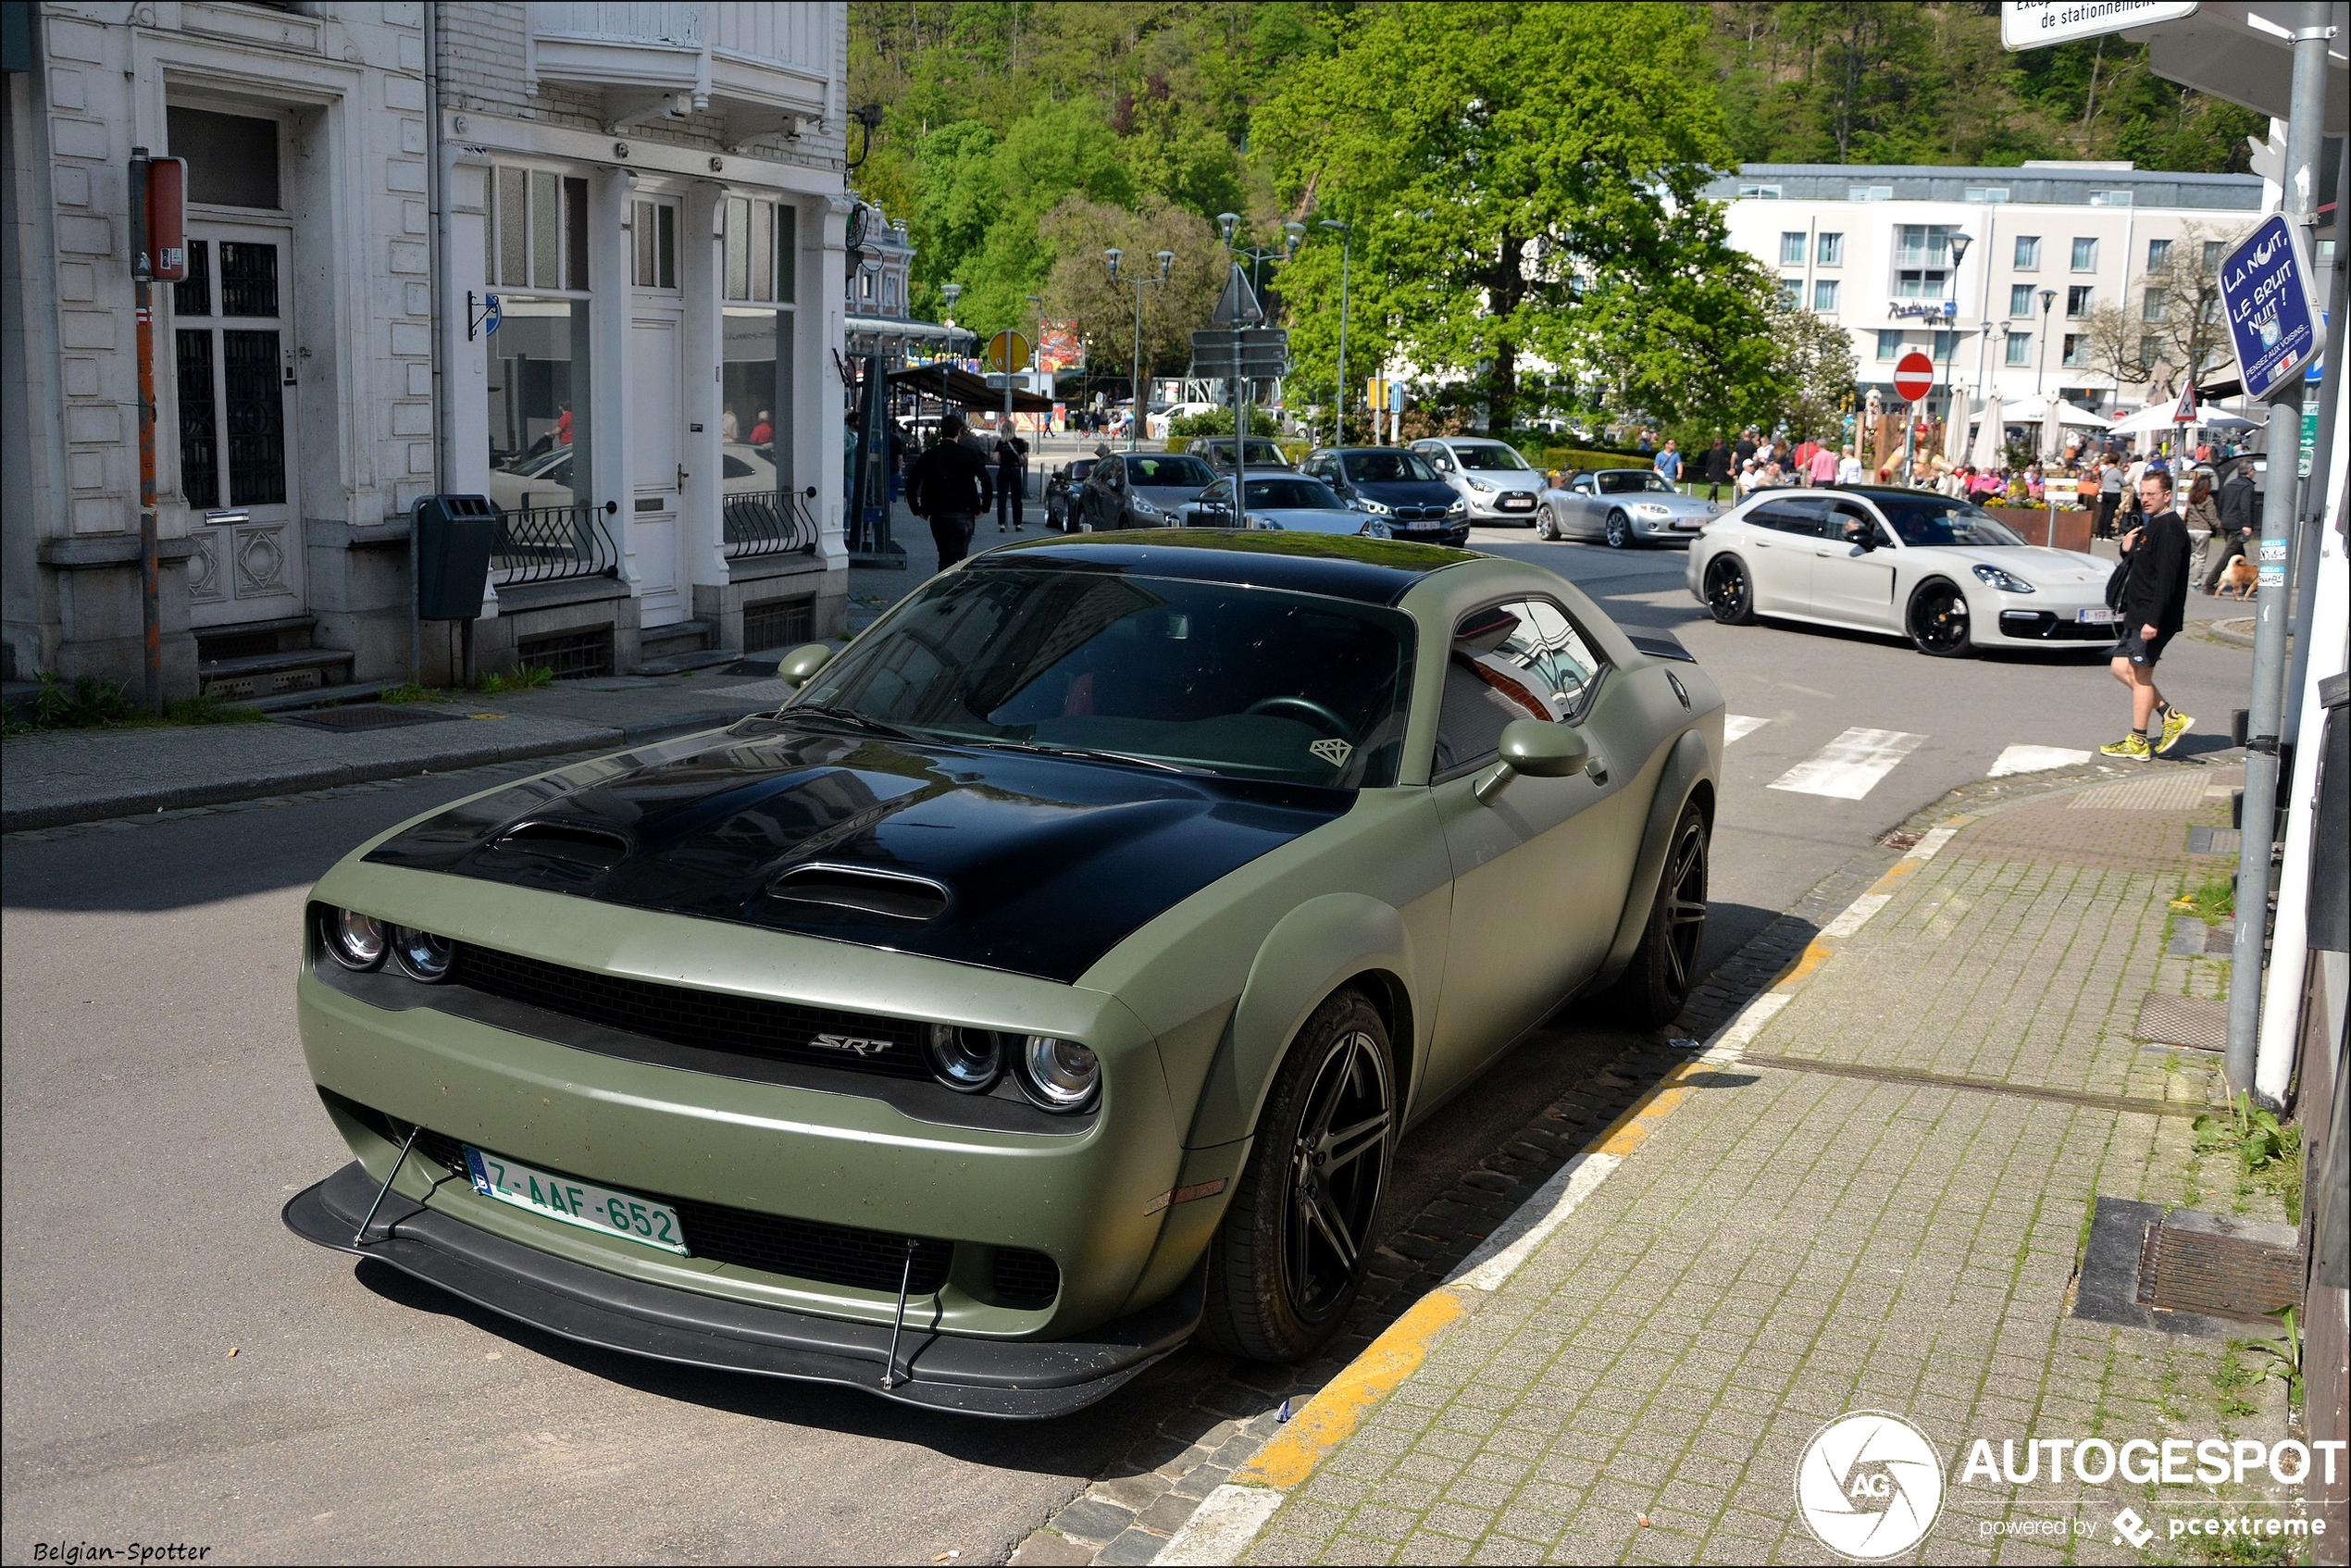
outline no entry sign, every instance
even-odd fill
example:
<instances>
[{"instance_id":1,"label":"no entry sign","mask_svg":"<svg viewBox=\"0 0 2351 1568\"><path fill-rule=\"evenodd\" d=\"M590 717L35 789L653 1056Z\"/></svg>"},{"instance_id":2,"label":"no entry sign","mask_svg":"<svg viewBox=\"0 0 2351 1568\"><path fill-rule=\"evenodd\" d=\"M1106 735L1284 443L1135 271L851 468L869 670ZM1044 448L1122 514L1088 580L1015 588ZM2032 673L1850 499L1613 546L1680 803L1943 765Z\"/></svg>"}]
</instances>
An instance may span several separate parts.
<instances>
[{"instance_id":1,"label":"no entry sign","mask_svg":"<svg viewBox=\"0 0 2351 1568\"><path fill-rule=\"evenodd\" d=\"M1923 351L1912 350L1906 354L1897 361L1895 372L1895 389L1899 396L1909 402L1917 402L1927 396L1934 385L1934 370L1933 362Z\"/></svg>"}]
</instances>

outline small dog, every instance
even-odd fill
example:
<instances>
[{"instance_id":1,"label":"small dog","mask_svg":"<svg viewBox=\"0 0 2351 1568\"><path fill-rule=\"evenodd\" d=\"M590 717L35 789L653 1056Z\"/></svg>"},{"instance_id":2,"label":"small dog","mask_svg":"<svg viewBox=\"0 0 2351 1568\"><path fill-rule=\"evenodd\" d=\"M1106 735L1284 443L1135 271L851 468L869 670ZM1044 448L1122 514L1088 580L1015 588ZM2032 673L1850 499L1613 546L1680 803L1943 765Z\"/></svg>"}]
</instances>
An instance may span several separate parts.
<instances>
[{"instance_id":1,"label":"small dog","mask_svg":"<svg viewBox=\"0 0 2351 1568\"><path fill-rule=\"evenodd\" d=\"M2215 597L2228 596L2233 589L2235 597L2241 601L2248 599L2258 587L2258 572L2253 562L2241 555L2231 559L2215 591Z\"/></svg>"}]
</instances>

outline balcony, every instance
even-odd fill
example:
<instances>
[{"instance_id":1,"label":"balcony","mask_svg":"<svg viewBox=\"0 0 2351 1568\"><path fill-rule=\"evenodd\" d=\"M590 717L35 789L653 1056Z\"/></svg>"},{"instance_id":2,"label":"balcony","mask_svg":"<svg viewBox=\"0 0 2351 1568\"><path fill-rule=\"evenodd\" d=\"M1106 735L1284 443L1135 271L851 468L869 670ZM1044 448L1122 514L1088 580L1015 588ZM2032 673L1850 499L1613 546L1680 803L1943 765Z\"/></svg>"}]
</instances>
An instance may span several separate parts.
<instances>
[{"instance_id":1,"label":"balcony","mask_svg":"<svg viewBox=\"0 0 2351 1568\"><path fill-rule=\"evenodd\" d=\"M726 143L733 150L777 136L796 136L804 123L822 124L836 117L837 6L823 3L722 3L558 0L528 7L527 89L536 93L544 81L601 92L606 131L616 134L648 121L715 111L726 120Z\"/></svg>"}]
</instances>

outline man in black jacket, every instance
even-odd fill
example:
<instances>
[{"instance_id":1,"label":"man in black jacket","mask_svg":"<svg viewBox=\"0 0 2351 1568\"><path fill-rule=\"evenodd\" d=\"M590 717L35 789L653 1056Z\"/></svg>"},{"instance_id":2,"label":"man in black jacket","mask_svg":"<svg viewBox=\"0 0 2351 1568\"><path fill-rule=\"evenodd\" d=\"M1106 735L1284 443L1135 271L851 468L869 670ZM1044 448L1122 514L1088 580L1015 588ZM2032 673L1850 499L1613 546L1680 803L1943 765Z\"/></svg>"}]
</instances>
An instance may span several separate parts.
<instances>
[{"instance_id":1,"label":"man in black jacket","mask_svg":"<svg viewBox=\"0 0 2351 1568\"><path fill-rule=\"evenodd\" d=\"M941 570L964 559L968 552L976 516L986 514L994 497L986 460L964 440L965 426L962 416L950 412L940 418L939 442L914 463L907 475L906 499L910 511L929 520Z\"/></svg>"},{"instance_id":2,"label":"man in black jacket","mask_svg":"<svg viewBox=\"0 0 2351 1568\"><path fill-rule=\"evenodd\" d=\"M2193 717L2171 708L2156 687L2154 671L2165 647L2183 624L2191 545L2185 524L2172 507L2172 479L2167 471L2152 468L2140 479L2138 498L2144 520L2122 537L2121 591L2114 606L2121 617L2123 632L2110 663L2113 675L2132 692L2133 729L2124 739L2101 747L2102 755L2141 761L2170 751L2193 724ZM2159 731L2151 728L2159 715Z\"/></svg>"},{"instance_id":3,"label":"man in black jacket","mask_svg":"<svg viewBox=\"0 0 2351 1568\"><path fill-rule=\"evenodd\" d=\"M2215 496L2221 537L2215 544L2214 556L2202 591L2211 596L2233 556L2250 556L2251 533L2255 526L2256 490L2249 462L2236 463Z\"/></svg>"}]
</instances>

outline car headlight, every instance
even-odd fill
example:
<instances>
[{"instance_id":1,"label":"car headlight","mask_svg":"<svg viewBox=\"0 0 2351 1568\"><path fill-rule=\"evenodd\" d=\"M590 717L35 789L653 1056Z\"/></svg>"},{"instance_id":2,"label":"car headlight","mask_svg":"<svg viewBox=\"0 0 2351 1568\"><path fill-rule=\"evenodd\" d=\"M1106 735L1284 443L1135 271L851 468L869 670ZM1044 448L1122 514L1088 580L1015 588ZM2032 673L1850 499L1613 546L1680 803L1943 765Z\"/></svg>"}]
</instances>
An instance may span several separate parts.
<instances>
[{"instance_id":1,"label":"car headlight","mask_svg":"<svg viewBox=\"0 0 2351 1568\"><path fill-rule=\"evenodd\" d=\"M1982 581L1996 589L2006 591L2029 594L2036 591L2033 585L1997 566L1987 564L1979 564L1973 566L1974 575Z\"/></svg>"},{"instance_id":2,"label":"car headlight","mask_svg":"<svg viewBox=\"0 0 2351 1568\"><path fill-rule=\"evenodd\" d=\"M1100 1060L1090 1049L1079 1043L1051 1037L1028 1036L1022 1050L1024 1085L1041 1106L1055 1112L1072 1112L1083 1108L1094 1096L1101 1080Z\"/></svg>"},{"instance_id":3,"label":"car headlight","mask_svg":"<svg viewBox=\"0 0 2351 1568\"><path fill-rule=\"evenodd\" d=\"M391 947L392 957L398 967L411 978L426 982L436 982L447 978L454 957L454 944L450 939L415 927L396 927L392 929Z\"/></svg>"},{"instance_id":4,"label":"car headlight","mask_svg":"<svg viewBox=\"0 0 2351 1568\"><path fill-rule=\"evenodd\" d=\"M1472 490L1480 493L1492 493L1497 488L1494 483L1473 476L1468 476L1465 480Z\"/></svg>"},{"instance_id":5,"label":"car headlight","mask_svg":"<svg viewBox=\"0 0 2351 1568\"><path fill-rule=\"evenodd\" d=\"M1365 511L1375 516L1391 516L1394 508L1376 501L1366 498L1360 500L1358 504ZM1462 504L1456 502L1456 506Z\"/></svg>"},{"instance_id":6,"label":"car headlight","mask_svg":"<svg viewBox=\"0 0 2351 1568\"><path fill-rule=\"evenodd\" d=\"M1665 517L1670 516L1671 509L1663 504L1637 504L1633 509L1639 515L1650 517Z\"/></svg>"},{"instance_id":7,"label":"car headlight","mask_svg":"<svg viewBox=\"0 0 2351 1568\"><path fill-rule=\"evenodd\" d=\"M964 1093L982 1093L996 1083L1003 1064L1003 1052L998 1036L992 1031L933 1024L928 1032L927 1052L935 1076L944 1086Z\"/></svg>"},{"instance_id":8,"label":"car headlight","mask_svg":"<svg viewBox=\"0 0 2351 1568\"><path fill-rule=\"evenodd\" d=\"M1252 529L1269 531L1279 531L1283 529L1283 525L1270 518L1258 515L1251 514L1245 516L1243 528Z\"/></svg>"},{"instance_id":9,"label":"car headlight","mask_svg":"<svg viewBox=\"0 0 2351 1568\"><path fill-rule=\"evenodd\" d=\"M1459 517L1466 515L1468 509L1466 500L1455 500L1448 508L1445 516L1449 518Z\"/></svg>"},{"instance_id":10,"label":"car headlight","mask_svg":"<svg viewBox=\"0 0 2351 1568\"><path fill-rule=\"evenodd\" d=\"M383 961L388 944L385 927L373 917L346 909L330 909L322 922L322 942L330 955L346 968L365 972L375 968Z\"/></svg>"}]
</instances>

